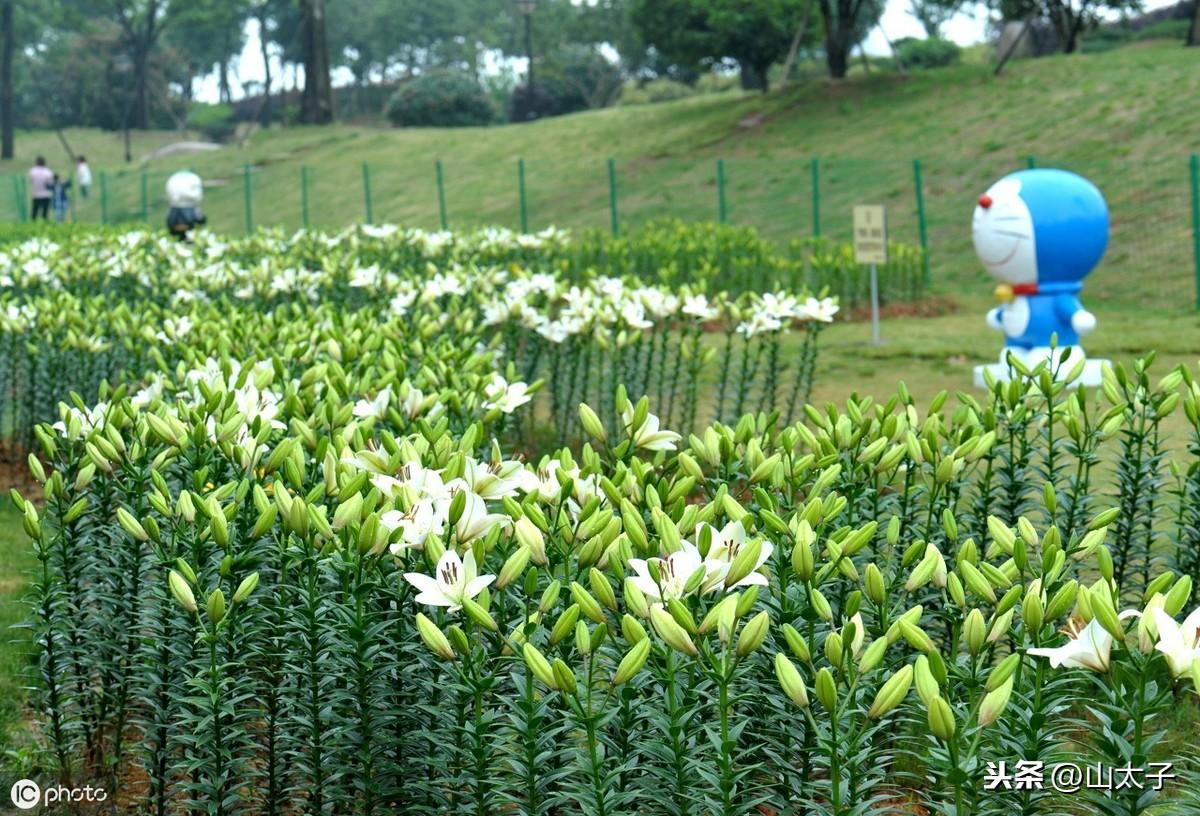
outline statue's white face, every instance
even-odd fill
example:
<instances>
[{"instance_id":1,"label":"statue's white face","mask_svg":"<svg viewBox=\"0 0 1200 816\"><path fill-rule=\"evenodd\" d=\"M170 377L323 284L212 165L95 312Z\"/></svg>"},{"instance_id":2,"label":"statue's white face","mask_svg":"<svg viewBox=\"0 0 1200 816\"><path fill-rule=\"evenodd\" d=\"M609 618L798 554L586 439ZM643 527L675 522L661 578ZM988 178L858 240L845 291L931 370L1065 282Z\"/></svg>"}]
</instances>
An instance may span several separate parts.
<instances>
[{"instance_id":1,"label":"statue's white face","mask_svg":"<svg viewBox=\"0 0 1200 816\"><path fill-rule=\"evenodd\" d=\"M173 207L190 207L199 206L203 197L203 185L199 176L194 173L184 171L180 171L169 177L166 187L166 192L169 205Z\"/></svg>"},{"instance_id":2,"label":"statue's white face","mask_svg":"<svg viewBox=\"0 0 1200 816\"><path fill-rule=\"evenodd\" d=\"M991 274L1001 281L1011 285L1037 283L1036 250L1032 220L1028 207L1019 195L1021 187L1018 179L1004 179L993 185L979 200L973 215L973 241L977 255Z\"/></svg>"}]
</instances>

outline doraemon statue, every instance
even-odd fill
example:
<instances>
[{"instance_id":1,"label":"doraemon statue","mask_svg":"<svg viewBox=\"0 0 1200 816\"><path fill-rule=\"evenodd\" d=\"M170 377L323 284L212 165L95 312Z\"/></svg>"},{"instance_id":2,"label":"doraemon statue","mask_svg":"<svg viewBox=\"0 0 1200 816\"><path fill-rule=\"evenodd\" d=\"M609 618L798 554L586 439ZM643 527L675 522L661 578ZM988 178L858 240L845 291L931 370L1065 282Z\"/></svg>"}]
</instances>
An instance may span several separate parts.
<instances>
[{"instance_id":1,"label":"doraemon statue","mask_svg":"<svg viewBox=\"0 0 1200 816\"><path fill-rule=\"evenodd\" d=\"M1008 379L1010 353L1030 368L1047 359L1059 378L1066 378L1079 362L1086 361L1084 369L1074 384L1098 384L1101 361L1087 361L1078 341L1096 327L1095 315L1083 308L1079 298L1083 280L1099 262L1107 246L1110 222L1105 201L1097 187L1078 175L1058 169L1033 169L1013 173L997 181L978 200L973 219L973 240L976 252L990 274L1001 282L996 292L1003 304L989 311L986 322L1006 335L1006 346L1000 355L1000 364L986 367L1000 380ZM976 369L976 384L983 386L983 366Z\"/></svg>"}]
</instances>

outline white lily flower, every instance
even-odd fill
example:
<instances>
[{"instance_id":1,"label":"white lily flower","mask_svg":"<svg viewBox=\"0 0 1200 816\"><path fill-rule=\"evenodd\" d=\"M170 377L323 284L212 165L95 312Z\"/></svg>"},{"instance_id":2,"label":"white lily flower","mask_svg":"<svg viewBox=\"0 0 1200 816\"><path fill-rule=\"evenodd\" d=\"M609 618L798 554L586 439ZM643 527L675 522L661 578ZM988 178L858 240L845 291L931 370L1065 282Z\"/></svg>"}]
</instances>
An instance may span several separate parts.
<instances>
[{"instance_id":1,"label":"white lily flower","mask_svg":"<svg viewBox=\"0 0 1200 816\"><path fill-rule=\"evenodd\" d=\"M708 586L709 581L713 579L706 580L706 591L720 585L734 560L747 540L746 530L740 521L735 521L726 524L721 530L703 523L697 528L697 541L702 530L706 527L711 531L711 543L705 557L705 565L711 565L709 574L718 573L712 586ZM753 570L730 588L753 585L768 586L767 577L758 571L767 561L773 552L773 546L770 542L763 540L759 557Z\"/></svg>"},{"instance_id":2,"label":"white lily flower","mask_svg":"<svg viewBox=\"0 0 1200 816\"><path fill-rule=\"evenodd\" d=\"M487 534L492 529L497 526L506 527L511 523L511 518L504 514L489 513L484 499L472 492L467 490L465 507L455 526L455 530L459 543L465 543L470 542Z\"/></svg>"},{"instance_id":3,"label":"white lily flower","mask_svg":"<svg viewBox=\"0 0 1200 816\"><path fill-rule=\"evenodd\" d=\"M442 535L447 519L448 506L443 503L425 499L415 503L406 514L396 510L384 512L379 518L380 523L391 532L400 528L403 532L401 538L390 545L390 551L395 555L405 549L424 547L426 541L430 535L438 536Z\"/></svg>"},{"instance_id":4,"label":"white lily flower","mask_svg":"<svg viewBox=\"0 0 1200 816\"><path fill-rule=\"evenodd\" d=\"M1158 632L1158 642L1156 649L1164 654L1170 666L1173 676L1179 677L1191 671L1193 664L1200 660L1200 607L1196 608L1180 625L1162 609L1155 607L1152 612Z\"/></svg>"},{"instance_id":5,"label":"white lily flower","mask_svg":"<svg viewBox=\"0 0 1200 816\"><path fill-rule=\"evenodd\" d=\"M386 414L387 408L392 395L390 387L382 389L373 399L361 399L356 402L353 409L353 415L357 417L364 417L383 418Z\"/></svg>"},{"instance_id":6,"label":"white lily flower","mask_svg":"<svg viewBox=\"0 0 1200 816\"><path fill-rule=\"evenodd\" d=\"M705 570L705 578L699 587L702 588L713 580L711 569L721 569L718 565L707 565L696 547L688 541L682 541L680 550L669 554L666 558L655 558L647 560L638 558L629 559L629 564L635 573L631 579L635 585L649 600L660 603L684 597L687 584L693 575L700 570ZM655 582L650 572L650 562L657 564L661 585ZM719 585L720 579L718 575L716 579Z\"/></svg>"},{"instance_id":7,"label":"white lily flower","mask_svg":"<svg viewBox=\"0 0 1200 816\"><path fill-rule=\"evenodd\" d=\"M510 414L519 407L531 401L532 396L528 391L527 383L520 382L510 383L499 374L495 374L491 382L485 387L483 407L487 410L498 408L504 413Z\"/></svg>"},{"instance_id":8,"label":"white lily flower","mask_svg":"<svg viewBox=\"0 0 1200 816\"><path fill-rule=\"evenodd\" d=\"M623 413L623 422L636 448L654 451L675 451L675 442L681 439L680 434L670 431L660 430L660 421L658 417L649 413L640 427L636 429L630 428L633 412L632 408L627 408Z\"/></svg>"},{"instance_id":9,"label":"white lily flower","mask_svg":"<svg viewBox=\"0 0 1200 816\"><path fill-rule=\"evenodd\" d=\"M1081 629L1078 622L1073 620L1068 627L1069 640L1062 646L1055 648L1037 648L1027 650L1027 654L1049 658L1052 668L1082 668L1101 673L1106 672L1110 664L1110 655L1114 637L1094 618L1090 623ZM1133 610L1125 610L1118 616L1121 620L1140 614Z\"/></svg>"},{"instance_id":10,"label":"white lily flower","mask_svg":"<svg viewBox=\"0 0 1200 816\"><path fill-rule=\"evenodd\" d=\"M465 559L461 558L454 549L445 552L439 560L433 577L420 573L404 573L405 580L420 591L414 600L421 604L446 607L452 612L461 608L465 599L473 599L496 579L494 575L478 575L474 554L468 549Z\"/></svg>"}]
</instances>

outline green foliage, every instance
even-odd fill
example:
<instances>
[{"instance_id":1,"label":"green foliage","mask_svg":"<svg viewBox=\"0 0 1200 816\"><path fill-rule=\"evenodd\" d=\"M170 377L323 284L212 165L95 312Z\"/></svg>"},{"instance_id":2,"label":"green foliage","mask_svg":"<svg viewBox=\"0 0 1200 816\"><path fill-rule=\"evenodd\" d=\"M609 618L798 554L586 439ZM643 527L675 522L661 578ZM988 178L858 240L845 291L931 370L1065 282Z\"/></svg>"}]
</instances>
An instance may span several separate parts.
<instances>
[{"instance_id":1,"label":"green foliage","mask_svg":"<svg viewBox=\"0 0 1200 816\"><path fill-rule=\"evenodd\" d=\"M904 38L896 42L897 53L906 68L915 69L937 68L955 64L960 60L961 48L955 43L949 40Z\"/></svg>"},{"instance_id":2,"label":"green foliage","mask_svg":"<svg viewBox=\"0 0 1200 816\"><path fill-rule=\"evenodd\" d=\"M393 125L400 127L467 127L491 124L496 120L496 114L486 93L473 79L465 74L447 71L435 71L415 78L402 84L389 101L386 114Z\"/></svg>"},{"instance_id":3,"label":"green foliage","mask_svg":"<svg viewBox=\"0 0 1200 816\"><path fill-rule=\"evenodd\" d=\"M619 105L628 105L651 104L678 100L695 95L696 90L686 84L667 78L659 78L640 84L631 82L626 84L621 93L619 100Z\"/></svg>"},{"instance_id":4,"label":"green foliage","mask_svg":"<svg viewBox=\"0 0 1200 816\"><path fill-rule=\"evenodd\" d=\"M192 103L189 109L188 118L188 126L203 133L208 139L218 142L223 142L232 137L236 129L232 107L228 105L218 104Z\"/></svg>"}]
</instances>

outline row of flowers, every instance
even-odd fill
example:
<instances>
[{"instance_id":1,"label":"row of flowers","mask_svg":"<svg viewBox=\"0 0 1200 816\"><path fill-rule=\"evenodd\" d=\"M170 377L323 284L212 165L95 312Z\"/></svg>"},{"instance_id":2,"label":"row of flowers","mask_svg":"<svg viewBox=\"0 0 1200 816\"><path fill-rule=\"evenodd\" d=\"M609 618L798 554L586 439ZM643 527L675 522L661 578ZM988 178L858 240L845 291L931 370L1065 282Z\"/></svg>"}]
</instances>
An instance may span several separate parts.
<instances>
[{"instance_id":1,"label":"row of flowers","mask_svg":"<svg viewBox=\"0 0 1200 816\"><path fill-rule=\"evenodd\" d=\"M1196 758L1178 747L1193 725L1200 661L1195 602L1200 386L1184 367L1153 378L1144 362L1107 369L1097 394L1056 388L1041 369L977 398L942 395L919 407L903 388L884 403L864 397L806 411L802 422L752 414L683 434L668 429L647 399L614 394L615 424L584 403L571 411L584 443L524 461L471 419L456 431L433 410L406 426L378 420L398 406L425 405L401 384L385 397L348 390L330 362L281 377L278 365L215 365L159 391L107 394L104 412L64 408L61 426L38 431L42 457L29 460L46 504L18 500L40 561L32 622L40 649L42 719L60 778L142 779L129 809L163 814L196 804L212 813L348 812L720 814L801 808L847 816L868 807L967 813L1066 813L1078 805L1131 815L1189 806ZM984 791L987 764L1016 758L1123 766L1173 760L1179 784L1168 790L1096 787L1068 797L1050 787ZM1167 451L1164 420L1182 408L1189 440ZM488 380L497 410L524 401L523 388Z\"/></svg>"}]
</instances>

